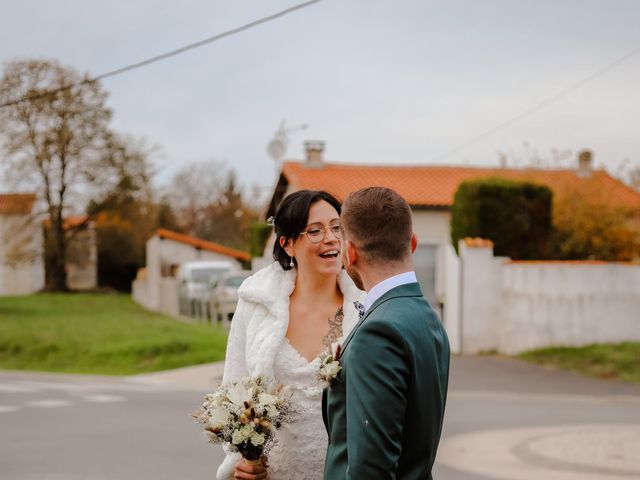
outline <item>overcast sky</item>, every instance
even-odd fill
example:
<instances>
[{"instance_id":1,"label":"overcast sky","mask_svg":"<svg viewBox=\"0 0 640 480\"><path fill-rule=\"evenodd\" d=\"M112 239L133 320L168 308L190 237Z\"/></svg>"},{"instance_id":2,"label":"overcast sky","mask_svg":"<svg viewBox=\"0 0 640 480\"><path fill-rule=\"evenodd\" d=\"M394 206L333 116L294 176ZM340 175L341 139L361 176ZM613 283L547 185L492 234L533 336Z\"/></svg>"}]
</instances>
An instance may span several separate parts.
<instances>
[{"instance_id":1,"label":"overcast sky","mask_svg":"<svg viewBox=\"0 0 640 480\"><path fill-rule=\"evenodd\" d=\"M162 148L154 161L159 170L156 183L163 184L186 163L218 159L236 170L243 185L271 189L275 178L275 165L265 149L282 119L291 127L308 123L308 130L291 132L287 158L302 158L304 139L324 139L328 161L353 163L497 165L499 151L507 152L512 159L526 157L525 141L547 158L552 148L575 151L587 147L594 150L596 163L614 171L624 159L640 166L640 54L634 55L547 106L462 150L458 147L527 110L640 47L640 1L536 0L442 0L326 0L267 24L155 64L103 81L114 115L114 129L142 137ZM26 57L53 58L91 75L97 75L211 36L299 3L295 0L184 0L180 1L0 0L0 61Z\"/></svg>"}]
</instances>

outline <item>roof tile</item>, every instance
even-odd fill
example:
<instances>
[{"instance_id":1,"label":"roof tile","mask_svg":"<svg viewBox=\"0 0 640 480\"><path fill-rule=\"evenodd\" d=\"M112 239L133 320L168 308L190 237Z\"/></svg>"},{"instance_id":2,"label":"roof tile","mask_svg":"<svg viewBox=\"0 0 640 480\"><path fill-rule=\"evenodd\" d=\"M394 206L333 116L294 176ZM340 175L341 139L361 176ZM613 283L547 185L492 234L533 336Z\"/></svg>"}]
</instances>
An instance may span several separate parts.
<instances>
[{"instance_id":1,"label":"roof tile","mask_svg":"<svg viewBox=\"0 0 640 480\"><path fill-rule=\"evenodd\" d=\"M36 201L36 195L32 193L6 193L4 194L0 194L0 214L30 214L32 210L34 202Z\"/></svg>"},{"instance_id":2,"label":"roof tile","mask_svg":"<svg viewBox=\"0 0 640 480\"><path fill-rule=\"evenodd\" d=\"M450 207L453 203L455 193L460 183L472 179L495 177L546 184L557 194L578 189L588 192L606 192L610 202L617 205L632 208L640 208L640 194L602 170L594 170L589 178L580 178L574 169L521 169L450 166L381 166L325 163L322 167L310 168L299 162L288 161L283 164L282 172L294 190L307 189L326 190L342 200L351 192L369 186L383 186L396 190L411 206Z\"/></svg>"},{"instance_id":3,"label":"roof tile","mask_svg":"<svg viewBox=\"0 0 640 480\"><path fill-rule=\"evenodd\" d=\"M241 261L248 261L252 258L249 253L228 247L212 242L207 241L191 236L175 232L165 229L158 229L155 234L163 239L167 239L182 243L204 250L210 251L235 258Z\"/></svg>"}]
</instances>

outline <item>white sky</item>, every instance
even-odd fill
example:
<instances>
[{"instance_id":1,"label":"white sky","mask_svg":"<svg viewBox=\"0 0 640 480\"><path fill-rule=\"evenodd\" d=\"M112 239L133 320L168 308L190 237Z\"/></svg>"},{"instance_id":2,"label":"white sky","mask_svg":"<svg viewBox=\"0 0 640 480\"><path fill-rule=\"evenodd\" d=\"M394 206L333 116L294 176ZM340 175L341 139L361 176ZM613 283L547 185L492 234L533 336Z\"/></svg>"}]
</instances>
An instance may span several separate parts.
<instances>
[{"instance_id":1,"label":"white sky","mask_svg":"<svg viewBox=\"0 0 640 480\"><path fill-rule=\"evenodd\" d=\"M548 106L448 158L442 155L511 118L640 47L640 2L635 0L441 0L327 0L251 30L152 65L103 81L114 114L114 129L142 137L163 149L155 161L160 171L155 183L164 184L180 166L193 161L222 160L237 171L241 184L270 190L275 179L275 165L265 148L283 118L291 126L308 123L308 130L292 133L287 158L302 158L304 139L319 139L327 141L326 160L353 163L457 164L497 165L499 150L523 157L525 141L548 157L551 148L576 151L587 146L595 151L595 163L614 171L624 159L640 166L640 54L634 56ZM300 0L184 0L180 1L0 0L0 62L19 57L55 58L79 70L96 75L169 51L294 5Z\"/></svg>"}]
</instances>

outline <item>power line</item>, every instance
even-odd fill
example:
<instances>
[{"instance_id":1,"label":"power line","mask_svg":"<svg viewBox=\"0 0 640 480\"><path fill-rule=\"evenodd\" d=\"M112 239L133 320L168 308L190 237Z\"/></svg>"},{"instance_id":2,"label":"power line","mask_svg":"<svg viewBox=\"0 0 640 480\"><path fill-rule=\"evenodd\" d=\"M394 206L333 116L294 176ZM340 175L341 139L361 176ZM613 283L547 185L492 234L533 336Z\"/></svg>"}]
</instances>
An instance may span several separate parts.
<instances>
[{"instance_id":1,"label":"power line","mask_svg":"<svg viewBox=\"0 0 640 480\"><path fill-rule=\"evenodd\" d=\"M519 114L499 124L487 131L440 155L432 159L432 162L437 162L446 158L479 142L518 121L529 116L563 97L614 67L627 60L640 52L640 46L630 52L584 78L567 87L558 93L549 97Z\"/></svg>"},{"instance_id":2,"label":"power line","mask_svg":"<svg viewBox=\"0 0 640 480\"><path fill-rule=\"evenodd\" d=\"M242 32L284 16L289 14L295 11L303 9L324 0L310 0L285 9L274 14L255 20L243 25L215 35L205 39L179 48L118 69L113 70L82 81L66 85L59 88L45 91L32 95L23 97L0 104L0 108L6 107L26 101L30 101L66 90L82 84L93 83L100 80L134 70L185 52Z\"/></svg>"}]
</instances>

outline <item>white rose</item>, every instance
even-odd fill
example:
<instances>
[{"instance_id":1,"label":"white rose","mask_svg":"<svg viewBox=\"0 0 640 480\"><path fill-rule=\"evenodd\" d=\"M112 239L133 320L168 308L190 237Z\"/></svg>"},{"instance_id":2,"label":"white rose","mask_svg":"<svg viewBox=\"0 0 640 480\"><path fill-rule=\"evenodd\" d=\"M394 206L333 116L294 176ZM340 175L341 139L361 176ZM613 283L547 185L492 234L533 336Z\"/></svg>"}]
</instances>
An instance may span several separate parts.
<instances>
[{"instance_id":1,"label":"white rose","mask_svg":"<svg viewBox=\"0 0 640 480\"><path fill-rule=\"evenodd\" d=\"M240 444L244 441L245 437L243 434L242 430L237 430L233 432L232 437L232 443L236 445Z\"/></svg>"},{"instance_id":2,"label":"white rose","mask_svg":"<svg viewBox=\"0 0 640 480\"><path fill-rule=\"evenodd\" d=\"M265 440L265 436L264 434L255 432L251 436L251 443L255 446L259 446L264 444Z\"/></svg>"},{"instance_id":3,"label":"white rose","mask_svg":"<svg viewBox=\"0 0 640 480\"><path fill-rule=\"evenodd\" d=\"M211 427L215 429L219 429L223 427L228 423L230 415L228 411L221 407L219 407L212 410L210 416L209 423Z\"/></svg>"},{"instance_id":4,"label":"white rose","mask_svg":"<svg viewBox=\"0 0 640 480\"><path fill-rule=\"evenodd\" d=\"M335 377L341 369L339 362L335 361L326 365L323 370L324 370L324 374L330 377Z\"/></svg>"}]
</instances>

